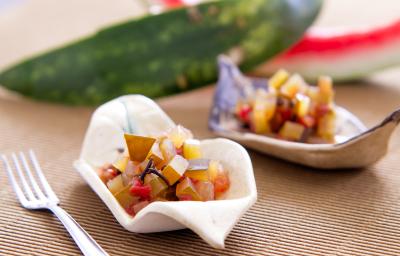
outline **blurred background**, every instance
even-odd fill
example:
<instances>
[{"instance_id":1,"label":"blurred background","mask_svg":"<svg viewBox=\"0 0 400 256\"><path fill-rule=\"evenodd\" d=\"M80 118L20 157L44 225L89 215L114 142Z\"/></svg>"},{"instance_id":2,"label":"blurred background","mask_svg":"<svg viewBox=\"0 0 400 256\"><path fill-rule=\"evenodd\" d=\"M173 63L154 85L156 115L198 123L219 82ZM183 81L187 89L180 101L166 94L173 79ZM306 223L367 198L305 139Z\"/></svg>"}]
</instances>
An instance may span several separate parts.
<instances>
[{"instance_id":1,"label":"blurred background","mask_svg":"<svg viewBox=\"0 0 400 256\"><path fill-rule=\"evenodd\" d=\"M104 0L88 0L84 1L76 0L63 1L43 0L0 0L0 69L5 67L21 59L46 50L50 47L54 47L94 32L104 26L129 19L136 16L143 15L147 12L145 1L140 0L115 0L111 2ZM400 1L394 0L368 1L368 8L362 8L367 2L363 0L325 0L322 11L313 27L346 27L359 28L382 25L399 18L400 10Z\"/></svg>"}]
</instances>

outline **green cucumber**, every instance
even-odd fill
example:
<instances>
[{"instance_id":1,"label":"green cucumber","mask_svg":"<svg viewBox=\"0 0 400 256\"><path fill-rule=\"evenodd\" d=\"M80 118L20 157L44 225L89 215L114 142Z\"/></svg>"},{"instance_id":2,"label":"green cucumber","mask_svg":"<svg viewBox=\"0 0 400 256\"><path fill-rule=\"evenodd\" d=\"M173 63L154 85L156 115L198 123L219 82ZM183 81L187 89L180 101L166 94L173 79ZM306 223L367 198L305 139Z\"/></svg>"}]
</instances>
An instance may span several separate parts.
<instances>
[{"instance_id":1,"label":"green cucumber","mask_svg":"<svg viewBox=\"0 0 400 256\"><path fill-rule=\"evenodd\" d=\"M95 105L124 94L143 94L150 97L158 97L198 87L213 82L217 79L216 57L221 53L234 49L241 57L241 67L246 71L283 50L298 40L317 15L321 4L321 0L222 0L201 4L195 7L177 9L157 15L148 16L116 25L100 31L92 36L22 62L0 73L0 84L8 88L37 99L74 104Z\"/></svg>"}]
</instances>

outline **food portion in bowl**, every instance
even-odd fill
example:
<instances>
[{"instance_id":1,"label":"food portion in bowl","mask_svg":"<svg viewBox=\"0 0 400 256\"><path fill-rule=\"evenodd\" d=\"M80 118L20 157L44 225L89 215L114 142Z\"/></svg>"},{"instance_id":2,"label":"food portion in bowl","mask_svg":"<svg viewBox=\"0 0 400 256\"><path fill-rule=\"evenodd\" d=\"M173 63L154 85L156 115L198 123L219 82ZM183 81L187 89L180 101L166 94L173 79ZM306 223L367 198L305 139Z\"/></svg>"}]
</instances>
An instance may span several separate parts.
<instances>
[{"instance_id":1,"label":"food portion in bowl","mask_svg":"<svg viewBox=\"0 0 400 256\"><path fill-rule=\"evenodd\" d=\"M244 130L249 130L254 133L261 134L284 140L309 143L333 143L335 135L335 123L334 92L331 78L326 76L321 76L318 81L317 86L312 86L307 84L300 75L296 74L290 75L286 70L278 70L268 81L267 86L256 88L249 87L241 97L239 97L234 110L236 119L241 123Z\"/></svg>"},{"instance_id":2,"label":"food portion in bowl","mask_svg":"<svg viewBox=\"0 0 400 256\"><path fill-rule=\"evenodd\" d=\"M130 134L125 134L126 148L121 154L120 158L115 163L107 163L98 170L98 175L128 214L134 216L142 209L150 203L156 201L207 201L220 199L230 186L228 171L224 169L220 162L216 160L203 158L199 141L194 139L192 133L187 129L179 125L159 136L151 136L147 137Z\"/></svg>"}]
</instances>

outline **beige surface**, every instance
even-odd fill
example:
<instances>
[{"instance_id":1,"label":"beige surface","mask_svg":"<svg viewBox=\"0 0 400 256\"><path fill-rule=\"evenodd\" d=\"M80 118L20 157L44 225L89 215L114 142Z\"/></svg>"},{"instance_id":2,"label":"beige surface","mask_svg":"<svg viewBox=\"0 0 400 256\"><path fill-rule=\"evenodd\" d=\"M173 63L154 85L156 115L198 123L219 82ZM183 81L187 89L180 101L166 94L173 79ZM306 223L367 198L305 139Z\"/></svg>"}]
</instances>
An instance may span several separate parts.
<instances>
[{"instance_id":1,"label":"beige surface","mask_svg":"<svg viewBox=\"0 0 400 256\"><path fill-rule=\"evenodd\" d=\"M14 150L35 149L45 173L61 200L61 205L112 255L324 255L400 255L400 130L396 131L392 139L390 154L373 166L361 170L319 171L291 164L250 151L254 166L259 198L257 203L242 219L227 239L225 251L213 250L189 230L145 235L130 233L117 224L109 211L72 168L72 161L78 157L82 140L93 109L61 106L16 99L0 92L0 153L9 153ZM79 251L59 222L50 213L26 211L20 207L6 177L4 170L0 167L0 255L79 255ZM393 71L374 78L371 82L337 87L337 102L357 114L369 126L373 125L395 108L400 106L400 71ZM196 92L160 100L161 105L177 123L181 123L191 129L201 138L212 136L207 130L206 122L212 95L212 88L207 88ZM5 63L19 54L13 53L3 58L10 49L1 44L0 55ZM22 54L22 46L15 48ZM337 19L343 18L337 13Z\"/></svg>"}]
</instances>

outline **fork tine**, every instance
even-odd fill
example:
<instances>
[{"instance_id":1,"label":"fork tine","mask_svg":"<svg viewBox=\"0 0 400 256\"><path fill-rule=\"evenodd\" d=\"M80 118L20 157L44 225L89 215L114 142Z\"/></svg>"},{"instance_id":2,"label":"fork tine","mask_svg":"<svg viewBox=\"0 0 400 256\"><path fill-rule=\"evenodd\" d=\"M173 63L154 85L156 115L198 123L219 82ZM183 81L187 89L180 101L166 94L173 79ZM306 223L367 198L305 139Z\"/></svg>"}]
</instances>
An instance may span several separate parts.
<instances>
[{"instance_id":1,"label":"fork tine","mask_svg":"<svg viewBox=\"0 0 400 256\"><path fill-rule=\"evenodd\" d=\"M24 154L21 152L19 152L20 158L22 161L22 165L23 165L34 190L39 199L46 199L45 195L44 195L36 181L36 180L32 174L31 169L26 159Z\"/></svg>"},{"instance_id":2,"label":"fork tine","mask_svg":"<svg viewBox=\"0 0 400 256\"><path fill-rule=\"evenodd\" d=\"M17 182L12 169L10 165L6 156L4 155L2 155L2 159L6 170L11 184L20 202L24 207L26 206L28 202L25 196Z\"/></svg>"},{"instance_id":3,"label":"fork tine","mask_svg":"<svg viewBox=\"0 0 400 256\"><path fill-rule=\"evenodd\" d=\"M12 155L11 155L16 169L19 177L20 177L22 186L22 188L25 192L27 195L29 200L36 200L36 198L29 185L26 180L25 176L20 166L18 159L15 154L14 152Z\"/></svg>"},{"instance_id":4,"label":"fork tine","mask_svg":"<svg viewBox=\"0 0 400 256\"><path fill-rule=\"evenodd\" d=\"M48 183L47 180L44 175L38 162L33 150L31 150L33 149L29 150L29 155L32 162L35 170L47 195L50 198L48 199L54 200L58 202L59 200L58 198Z\"/></svg>"}]
</instances>

